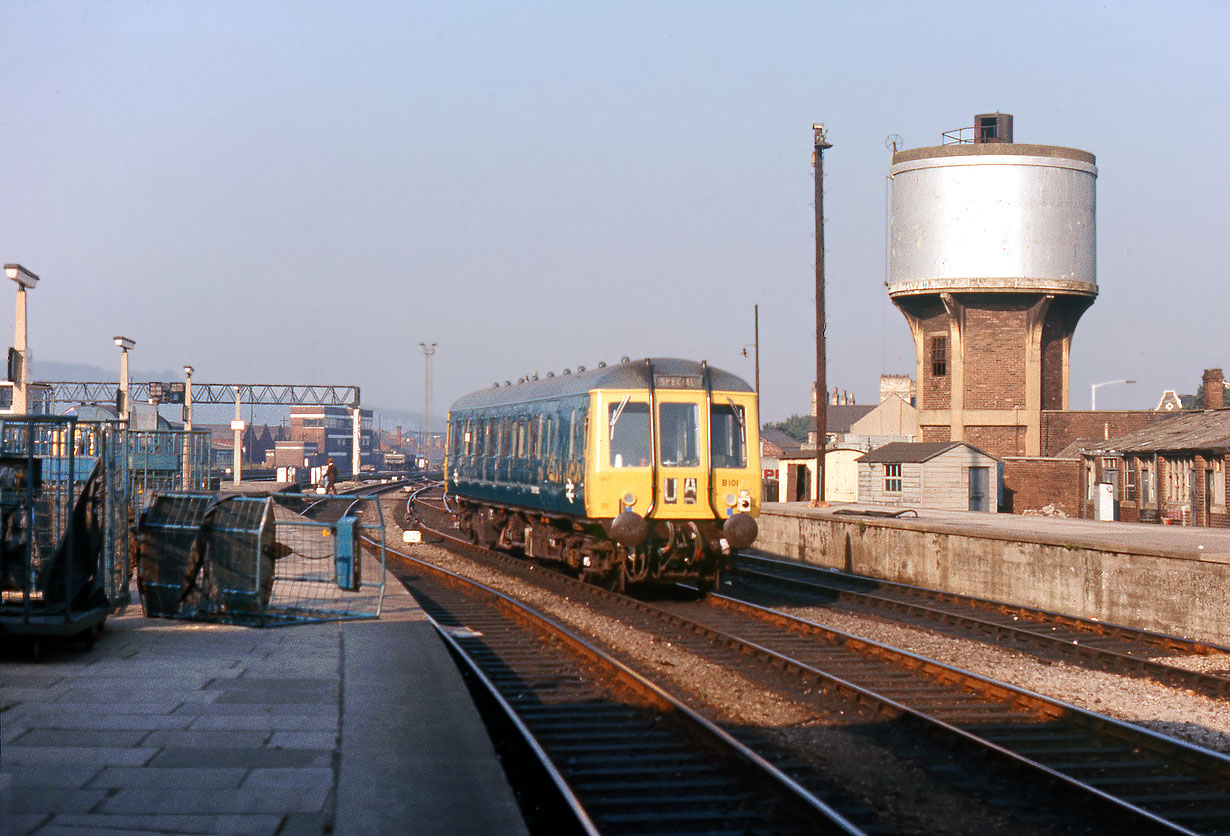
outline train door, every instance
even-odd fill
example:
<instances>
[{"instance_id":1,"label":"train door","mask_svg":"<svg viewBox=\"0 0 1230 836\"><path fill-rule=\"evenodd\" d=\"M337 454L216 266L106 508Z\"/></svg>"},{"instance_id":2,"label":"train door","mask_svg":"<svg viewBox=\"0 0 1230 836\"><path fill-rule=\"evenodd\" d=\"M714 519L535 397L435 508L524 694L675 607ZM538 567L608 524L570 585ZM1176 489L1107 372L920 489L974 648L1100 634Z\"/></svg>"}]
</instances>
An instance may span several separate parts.
<instances>
[{"instance_id":1,"label":"train door","mask_svg":"<svg viewBox=\"0 0 1230 836\"><path fill-rule=\"evenodd\" d=\"M694 400L689 402L668 400L658 402L657 427L660 505L655 509L655 518L693 518L711 515L708 473L702 462L700 439L700 422L701 404Z\"/></svg>"}]
</instances>

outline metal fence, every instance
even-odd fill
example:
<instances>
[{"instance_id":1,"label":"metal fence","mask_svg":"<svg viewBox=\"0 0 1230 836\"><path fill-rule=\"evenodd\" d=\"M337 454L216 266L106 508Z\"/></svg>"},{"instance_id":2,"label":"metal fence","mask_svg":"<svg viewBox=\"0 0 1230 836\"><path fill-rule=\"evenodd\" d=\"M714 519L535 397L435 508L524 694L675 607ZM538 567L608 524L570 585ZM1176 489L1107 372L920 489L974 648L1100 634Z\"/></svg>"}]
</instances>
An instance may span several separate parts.
<instances>
[{"instance_id":1,"label":"metal fence","mask_svg":"<svg viewBox=\"0 0 1230 836\"><path fill-rule=\"evenodd\" d=\"M0 416L0 633L70 635L98 628L106 616L129 602L129 533L128 474L123 432L118 422L82 422L71 416Z\"/></svg>"},{"instance_id":2,"label":"metal fence","mask_svg":"<svg viewBox=\"0 0 1230 836\"><path fill-rule=\"evenodd\" d=\"M384 525L379 501L345 496L344 513L332 522L312 521L268 497L180 493L156 495L141 518L139 583L146 615L269 626L327 620L378 618L384 594L385 556Z\"/></svg>"},{"instance_id":3,"label":"metal fence","mask_svg":"<svg viewBox=\"0 0 1230 836\"><path fill-rule=\"evenodd\" d=\"M154 494L172 491L202 491L207 489L210 476L210 433L206 430L183 431L161 430L128 430L127 436L132 498L136 512L146 508Z\"/></svg>"}]
</instances>

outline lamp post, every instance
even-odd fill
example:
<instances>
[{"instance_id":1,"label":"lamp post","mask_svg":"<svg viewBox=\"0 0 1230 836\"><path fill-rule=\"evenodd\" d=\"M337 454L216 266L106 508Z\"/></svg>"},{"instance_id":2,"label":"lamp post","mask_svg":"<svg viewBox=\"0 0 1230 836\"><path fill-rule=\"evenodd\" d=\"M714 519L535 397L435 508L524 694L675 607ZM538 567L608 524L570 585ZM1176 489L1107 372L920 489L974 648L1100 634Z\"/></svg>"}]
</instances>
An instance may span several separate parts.
<instances>
[{"instance_id":1,"label":"lamp post","mask_svg":"<svg viewBox=\"0 0 1230 836\"><path fill-rule=\"evenodd\" d=\"M119 388L117 395L117 412L120 420L127 426L129 419L129 350L135 347L135 340L122 336L114 336L113 343L121 349L121 364Z\"/></svg>"},{"instance_id":2,"label":"lamp post","mask_svg":"<svg viewBox=\"0 0 1230 836\"><path fill-rule=\"evenodd\" d=\"M183 368L186 378L184 397L184 407L183 411L184 429L188 432L192 432L192 389L191 391L193 367L186 364Z\"/></svg>"},{"instance_id":3,"label":"lamp post","mask_svg":"<svg viewBox=\"0 0 1230 836\"><path fill-rule=\"evenodd\" d=\"M429 441L430 414L431 404L431 368L432 358L436 351L437 343L426 344L425 342L419 342L425 357L425 406L423 422L423 456L429 459L427 452Z\"/></svg>"},{"instance_id":4,"label":"lamp post","mask_svg":"<svg viewBox=\"0 0 1230 836\"><path fill-rule=\"evenodd\" d=\"M186 377L184 396L183 416L184 425L183 448L183 476L182 480L184 491L192 487L191 471L192 459L192 446L191 442L192 422L192 385L191 378L194 368L188 364L182 367Z\"/></svg>"},{"instance_id":5,"label":"lamp post","mask_svg":"<svg viewBox=\"0 0 1230 836\"><path fill-rule=\"evenodd\" d=\"M816 313L816 417L817 428L816 485L813 494L813 506L825 506L825 482L824 459L827 431L826 419L827 397L825 342L826 335L825 302L825 258L823 204L823 151L833 146L827 142L827 132L823 123L813 123L814 144L813 161L814 166L816 274L815 285Z\"/></svg>"},{"instance_id":6,"label":"lamp post","mask_svg":"<svg viewBox=\"0 0 1230 836\"><path fill-rule=\"evenodd\" d=\"M1091 411L1096 411L1096 391L1099 387L1118 384L1135 384L1137 381L1122 379L1111 381L1096 383L1091 385Z\"/></svg>"},{"instance_id":7,"label":"lamp post","mask_svg":"<svg viewBox=\"0 0 1230 836\"><path fill-rule=\"evenodd\" d=\"M243 437L246 425L242 418L241 406L242 402L241 397L242 387L238 385L234 387L235 399L235 417L230 424L233 432L233 484L237 486L241 483L242 475ZM326 446L328 437L326 433Z\"/></svg>"},{"instance_id":8,"label":"lamp post","mask_svg":"<svg viewBox=\"0 0 1230 836\"><path fill-rule=\"evenodd\" d=\"M18 284L16 300L15 321L15 344L8 372L13 384L12 410L14 414L26 414L28 410L27 387L28 375L27 321L26 290L35 287L39 281L39 277L18 264L5 264L5 275Z\"/></svg>"}]
</instances>

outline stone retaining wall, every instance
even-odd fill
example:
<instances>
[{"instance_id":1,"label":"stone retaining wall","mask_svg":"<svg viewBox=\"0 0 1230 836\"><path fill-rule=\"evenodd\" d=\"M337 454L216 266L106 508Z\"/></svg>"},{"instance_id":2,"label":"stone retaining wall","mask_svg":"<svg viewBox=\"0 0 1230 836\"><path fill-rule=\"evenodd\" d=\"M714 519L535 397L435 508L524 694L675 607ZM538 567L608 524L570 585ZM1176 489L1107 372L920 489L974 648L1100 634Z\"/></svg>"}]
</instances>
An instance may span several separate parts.
<instances>
[{"instance_id":1,"label":"stone retaining wall","mask_svg":"<svg viewBox=\"0 0 1230 836\"><path fill-rule=\"evenodd\" d=\"M1230 562L1224 555L1201 558L1144 551L1116 551L1065 542L1025 542L1001 535L964 531L958 526L924 519L893 519L841 516L827 512L776 504L762 509L756 551L877 578L1056 611L1230 646L1230 608L1225 607L1226 590L1230 590Z\"/></svg>"}]
</instances>

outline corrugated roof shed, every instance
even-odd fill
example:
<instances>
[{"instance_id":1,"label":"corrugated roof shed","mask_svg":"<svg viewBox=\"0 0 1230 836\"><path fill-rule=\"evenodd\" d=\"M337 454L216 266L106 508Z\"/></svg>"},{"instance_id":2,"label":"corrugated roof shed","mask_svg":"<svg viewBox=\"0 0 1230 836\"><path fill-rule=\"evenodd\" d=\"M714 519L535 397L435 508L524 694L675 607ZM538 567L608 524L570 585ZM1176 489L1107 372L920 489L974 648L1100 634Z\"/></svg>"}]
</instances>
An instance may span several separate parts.
<instances>
[{"instance_id":1,"label":"corrugated roof shed","mask_svg":"<svg viewBox=\"0 0 1230 836\"><path fill-rule=\"evenodd\" d=\"M951 449L964 446L988 456L985 452L965 442L893 442L871 451L858 459L861 463L919 463L927 461Z\"/></svg>"},{"instance_id":2,"label":"corrugated roof shed","mask_svg":"<svg viewBox=\"0 0 1230 836\"><path fill-rule=\"evenodd\" d=\"M1140 430L1085 447L1083 452L1096 453L1118 452L1123 453L1214 452L1223 454L1230 451L1230 409L1175 414L1151 422Z\"/></svg>"}]
</instances>

